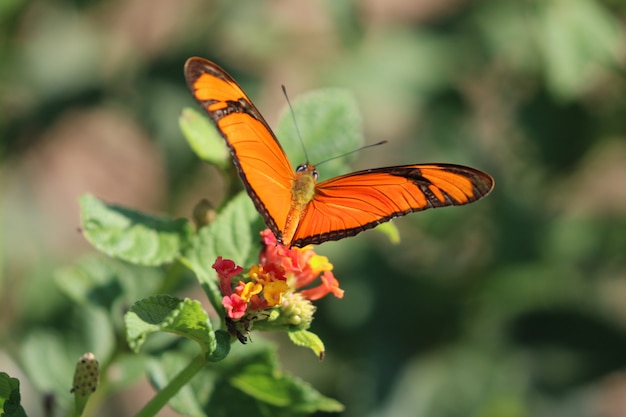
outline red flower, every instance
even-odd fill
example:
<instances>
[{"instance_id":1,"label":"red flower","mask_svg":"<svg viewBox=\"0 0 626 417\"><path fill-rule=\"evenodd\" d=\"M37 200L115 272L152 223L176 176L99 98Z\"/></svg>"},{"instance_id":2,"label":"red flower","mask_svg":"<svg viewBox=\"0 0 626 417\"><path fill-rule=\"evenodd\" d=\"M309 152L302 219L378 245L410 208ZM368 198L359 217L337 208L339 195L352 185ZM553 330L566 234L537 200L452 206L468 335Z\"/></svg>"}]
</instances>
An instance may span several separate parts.
<instances>
[{"instance_id":1,"label":"red flower","mask_svg":"<svg viewBox=\"0 0 626 417\"><path fill-rule=\"evenodd\" d=\"M233 261L228 259L224 259L220 256L219 256L211 267L217 272L219 281L220 289L223 295L228 296L232 294L231 282L231 278L239 274L243 271L242 267L236 265Z\"/></svg>"},{"instance_id":2,"label":"red flower","mask_svg":"<svg viewBox=\"0 0 626 417\"><path fill-rule=\"evenodd\" d=\"M270 230L266 230L261 233L265 245L260 254L260 262L249 269L246 277L234 282L233 277L240 275L243 269L231 260L218 257L213 266L218 276L223 306L229 319L243 323L245 329L249 329L252 322L261 320L266 328L307 328L312 320L315 309L310 300L317 300L331 293L339 298L343 297L343 292L332 272L333 267L326 257L315 254L311 246L290 249L277 242ZM310 287L318 278L322 281L319 285Z\"/></svg>"}]
</instances>

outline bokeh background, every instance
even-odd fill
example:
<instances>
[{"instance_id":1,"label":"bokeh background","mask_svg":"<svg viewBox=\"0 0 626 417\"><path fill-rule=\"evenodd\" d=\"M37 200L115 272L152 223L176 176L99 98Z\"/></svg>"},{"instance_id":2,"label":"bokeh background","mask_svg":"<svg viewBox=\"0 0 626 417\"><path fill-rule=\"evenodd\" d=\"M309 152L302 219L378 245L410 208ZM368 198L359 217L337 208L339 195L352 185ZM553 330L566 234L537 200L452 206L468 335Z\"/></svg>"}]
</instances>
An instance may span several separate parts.
<instances>
[{"instance_id":1,"label":"bokeh background","mask_svg":"<svg viewBox=\"0 0 626 417\"><path fill-rule=\"evenodd\" d=\"M28 368L28 338L42 329L54 331L73 324L59 315L71 302L53 279L55 270L93 253L79 232L77 196L88 191L105 200L156 214L186 218L202 196L219 206L225 187L218 171L197 161L179 131L178 118L184 106L194 106L181 71L187 57L197 55L216 61L237 79L272 125L285 104L279 85L286 84L291 97L319 87L341 87L354 92L362 112L367 142L389 140L386 146L360 153L354 169L419 162L452 162L483 168L497 179L493 195L471 206L424 212L395 221L403 240L397 246L375 231L319 247L330 258L347 296L321 301L312 330L326 342L327 356L323 363L276 335L282 366L346 405L345 416L521 416L626 417L626 79L626 3L621 0L385 0L219 1L197 0L1 0L0 5L0 159L1 190L0 369L22 379L25 408L33 416L41 414L44 391ZM132 415L151 395L145 382L132 386L103 405L98 415Z\"/></svg>"}]
</instances>

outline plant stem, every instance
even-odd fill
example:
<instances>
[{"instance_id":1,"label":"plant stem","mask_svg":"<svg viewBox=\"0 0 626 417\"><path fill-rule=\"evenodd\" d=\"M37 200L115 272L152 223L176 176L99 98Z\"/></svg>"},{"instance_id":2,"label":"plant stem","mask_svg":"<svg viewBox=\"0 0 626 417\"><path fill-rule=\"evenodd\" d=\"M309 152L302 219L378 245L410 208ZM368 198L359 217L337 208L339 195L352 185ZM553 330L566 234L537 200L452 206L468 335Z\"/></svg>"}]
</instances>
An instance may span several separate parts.
<instances>
[{"instance_id":1,"label":"plant stem","mask_svg":"<svg viewBox=\"0 0 626 417\"><path fill-rule=\"evenodd\" d=\"M136 415L136 417L149 417L156 416L159 412L176 393L186 384L208 363L202 353L195 358L162 389L157 392L156 396L141 409Z\"/></svg>"}]
</instances>

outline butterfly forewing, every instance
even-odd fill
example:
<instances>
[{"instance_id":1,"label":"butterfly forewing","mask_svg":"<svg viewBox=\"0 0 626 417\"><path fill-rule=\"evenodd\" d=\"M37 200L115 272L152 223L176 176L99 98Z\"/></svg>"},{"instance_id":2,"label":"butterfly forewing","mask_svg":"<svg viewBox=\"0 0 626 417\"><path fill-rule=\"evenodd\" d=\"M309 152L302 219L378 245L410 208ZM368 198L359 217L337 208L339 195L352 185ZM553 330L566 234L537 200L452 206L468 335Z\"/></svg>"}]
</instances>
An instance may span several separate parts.
<instances>
[{"instance_id":1,"label":"butterfly forewing","mask_svg":"<svg viewBox=\"0 0 626 417\"><path fill-rule=\"evenodd\" d=\"M232 154L241 179L254 204L276 236L280 238L291 200L291 182L294 177L294 171L279 143L260 113L240 87L225 71L215 64L201 58L190 58L185 65L185 73L188 85L196 99L207 112L224 138Z\"/></svg>"}]
</instances>

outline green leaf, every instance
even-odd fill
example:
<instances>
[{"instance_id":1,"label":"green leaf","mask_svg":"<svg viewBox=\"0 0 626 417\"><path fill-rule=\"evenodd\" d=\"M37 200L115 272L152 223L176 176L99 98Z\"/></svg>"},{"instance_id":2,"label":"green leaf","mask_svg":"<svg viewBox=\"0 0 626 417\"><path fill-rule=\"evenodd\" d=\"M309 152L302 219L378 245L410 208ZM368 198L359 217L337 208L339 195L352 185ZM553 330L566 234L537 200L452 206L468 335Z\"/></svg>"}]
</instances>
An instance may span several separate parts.
<instances>
[{"instance_id":1,"label":"green leaf","mask_svg":"<svg viewBox=\"0 0 626 417\"><path fill-rule=\"evenodd\" d=\"M139 351L148 334L161 331L171 333L191 339L198 343L205 354L213 352L216 347L215 336L208 316L198 301L188 299L182 300L166 295L158 295L141 300L134 304L125 316L128 343L135 352Z\"/></svg>"},{"instance_id":2,"label":"green leaf","mask_svg":"<svg viewBox=\"0 0 626 417\"><path fill-rule=\"evenodd\" d=\"M77 359L86 351L91 351L104 362L109 362L115 348L115 337L111 324L109 314L100 308L80 306L70 314L64 315L65 327L59 330L48 327L40 327L30 331L21 346L20 351L20 359L29 378L35 385L38 390L54 393L61 408L69 407L71 403L68 393L72 385L72 377Z\"/></svg>"},{"instance_id":3,"label":"green leaf","mask_svg":"<svg viewBox=\"0 0 626 417\"><path fill-rule=\"evenodd\" d=\"M179 118L179 125L182 132L193 151L202 160L218 166L222 168L229 166L230 162L230 156L224 140L221 136L212 122L205 116L193 109L189 108L185 108Z\"/></svg>"},{"instance_id":4,"label":"green leaf","mask_svg":"<svg viewBox=\"0 0 626 417\"><path fill-rule=\"evenodd\" d=\"M84 305L91 303L109 309L117 298L122 296L123 291L111 264L99 259L94 257L84 259L73 265L55 271L55 279L59 287L74 301Z\"/></svg>"},{"instance_id":5,"label":"green leaf","mask_svg":"<svg viewBox=\"0 0 626 417\"><path fill-rule=\"evenodd\" d=\"M289 331L288 334L290 339L295 345L308 348L314 352L318 358L323 359L325 353L325 349L324 345L322 341L318 336L311 332L306 330L299 330L295 331Z\"/></svg>"},{"instance_id":6,"label":"green leaf","mask_svg":"<svg viewBox=\"0 0 626 417\"><path fill-rule=\"evenodd\" d=\"M349 91L335 88L315 90L300 97L293 101L293 107L297 125L302 135L303 144L311 163L315 164L332 157L340 156L354 150L363 145L362 120L355 98ZM276 132L294 167L306 161L294 121L288 108L281 115ZM320 179L336 176L349 170L348 163L350 157L346 156L324 164L320 174Z\"/></svg>"},{"instance_id":7,"label":"green leaf","mask_svg":"<svg viewBox=\"0 0 626 417\"><path fill-rule=\"evenodd\" d=\"M224 359L229 354L231 346L231 335L227 331L221 330L215 330L216 342L216 349L208 355L207 360L211 362L218 362Z\"/></svg>"},{"instance_id":8,"label":"green leaf","mask_svg":"<svg viewBox=\"0 0 626 417\"><path fill-rule=\"evenodd\" d=\"M122 259L135 264L156 266L174 261L187 245L192 233L192 227L186 219L171 220L153 217L119 206L106 204L91 195L82 195L79 200L81 209L82 225L84 236L95 247L108 255Z\"/></svg>"},{"instance_id":9,"label":"green leaf","mask_svg":"<svg viewBox=\"0 0 626 417\"><path fill-rule=\"evenodd\" d=\"M193 260L194 271L198 269L205 272L209 269L213 275L211 266L218 255L232 260L240 265L244 265L251 260L257 260L260 238L259 234L263 227L260 217L247 193L241 192L228 203L218 214L213 222L200 230L190 249L186 254L189 260Z\"/></svg>"},{"instance_id":10,"label":"green leaf","mask_svg":"<svg viewBox=\"0 0 626 417\"><path fill-rule=\"evenodd\" d=\"M238 372L228 379L231 385L259 401L276 408L289 415L297 413L312 413L317 411L334 412L344 411L343 405L335 400L324 396L307 383L293 376L278 371L273 355L269 352L261 352L261 354L250 356L246 364L240 368Z\"/></svg>"},{"instance_id":11,"label":"green leaf","mask_svg":"<svg viewBox=\"0 0 626 417\"><path fill-rule=\"evenodd\" d=\"M160 269L136 266L103 256L92 256L80 260L74 264L57 270L54 275L57 285L74 301L83 305L91 304L100 306L110 311L116 307L125 311L130 304L147 294L153 294L161 284L164 273Z\"/></svg>"},{"instance_id":12,"label":"green leaf","mask_svg":"<svg viewBox=\"0 0 626 417\"><path fill-rule=\"evenodd\" d=\"M206 415L203 411L202 406L208 399L213 389L215 378L214 373L211 373L209 368L206 366L198 370L190 380L179 388L175 394L168 400L167 404L173 409L182 415L193 417L202 417ZM162 392L171 384L174 384L176 377L180 375L181 370L188 366L190 359L188 355L179 351L168 351L158 357L158 360L153 360L150 362L149 375L150 382L157 391Z\"/></svg>"},{"instance_id":13,"label":"green leaf","mask_svg":"<svg viewBox=\"0 0 626 417\"><path fill-rule=\"evenodd\" d=\"M19 388L20 384L18 379L10 377L6 372L0 372L0 409L2 417L26 417L26 413L21 404L21 396Z\"/></svg>"},{"instance_id":14,"label":"green leaf","mask_svg":"<svg viewBox=\"0 0 626 417\"><path fill-rule=\"evenodd\" d=\"M250 199L245 192L241 192L227 204L212 223L200 229L189 248L185 253L182 262L195 272L207 295L216 309L221 309L221 297L217 289L216 274L212 267L218 255L232 260L239 265L244 266L255 262L258 257L260 246L256 242L260 241L259 233L263 228L260 218Z\"/></svg>"},{"instance_id":15,"label":"green leaf","mask_svg":"<svg viewBox=\"0 0 626 417\"><path fill-rule=\"evenodd\" d=\"M334 400L324 396L309 385L279 370L275 352L276 346L261 338L255 338L255 342L247 345L234 344L228 360L213 364L205 370L211 372L215 379L208 377L213 390L203 410L209 415L232 415L284 417L304 416L317 411L337 412L343 410L343 405Z\"/></svg>"},{"instance_id":16,"label":"green leaf","mask_svg":"<svg viewBox=\"0 0 626 417\"><path fill-rule=\"evenodd\" d=\"M149 362L153 359L146 355L137 355L133 353L120 353L115 356L115 362L113 366L115 370L115 378L107 378L107 390L110 394L117 392L122 391L137 383L138 380L145 378Z\"/></svg>"}]
</instances>

